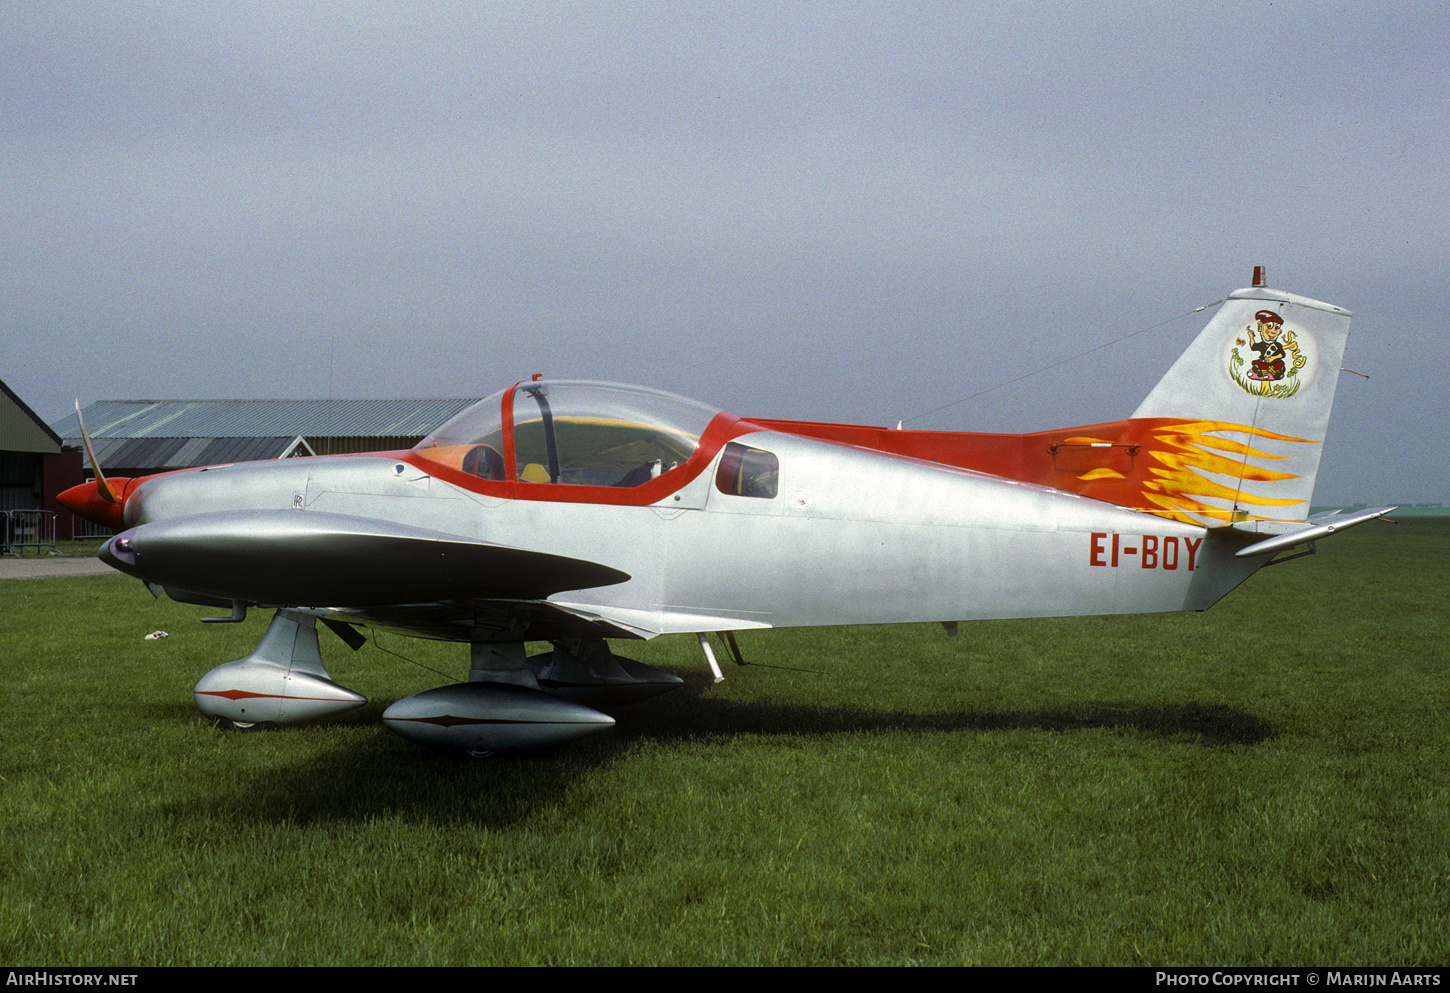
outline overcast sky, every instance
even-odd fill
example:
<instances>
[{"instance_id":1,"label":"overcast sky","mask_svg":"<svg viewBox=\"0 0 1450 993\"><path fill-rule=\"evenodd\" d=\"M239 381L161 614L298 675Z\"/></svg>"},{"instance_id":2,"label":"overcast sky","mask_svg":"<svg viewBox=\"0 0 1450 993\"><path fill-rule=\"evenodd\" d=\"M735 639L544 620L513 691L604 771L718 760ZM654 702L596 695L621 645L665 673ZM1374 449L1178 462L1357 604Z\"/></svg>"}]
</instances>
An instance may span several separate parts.
<instances>
[{"instance_id":1,"label":"overcast sky","mask_svg":"<svg viewBox=\"0 0 1450 993\"><path fill-rule=\"evenodd\" d=\"M1021 432L1127 417L1208 316L1173 319L1249 283L1252 266L1267 265L1271 285L1355 311L1346 365L1373 378L1343 375L1315 502L1450 501L1450 478L1438 442L1450 419L1446 254L1450 190L1450 12L1443 3L747 3L11 2L0 5L0 206L0 376L48 422L96 398L483 396L532 373L647 383L752 415L889 424L970 397L909 427ZM1018 377L1152 326L1154 330L1017 382Z\"/></svg>"}]
</instances>

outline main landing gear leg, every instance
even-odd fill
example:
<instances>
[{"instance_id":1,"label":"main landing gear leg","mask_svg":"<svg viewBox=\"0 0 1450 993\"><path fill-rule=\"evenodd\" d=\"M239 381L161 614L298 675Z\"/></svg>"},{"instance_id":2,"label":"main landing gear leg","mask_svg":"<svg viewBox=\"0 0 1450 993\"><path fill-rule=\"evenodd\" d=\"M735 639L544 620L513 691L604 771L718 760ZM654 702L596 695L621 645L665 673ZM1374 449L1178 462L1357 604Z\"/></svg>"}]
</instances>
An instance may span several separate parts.
<instances>
[{"instance_id":1,"label":"main landing gear leg","mask_svg":"<svg viewBox=\"0 0 1450 993\"><path fill-rule=\"evenodd\" d=\"M470 663L469 682L495 682L521 686L535 690L541 689L534 673L528 662L524 642L475 642L470 645Z\"/></svg>"}]
</instances>

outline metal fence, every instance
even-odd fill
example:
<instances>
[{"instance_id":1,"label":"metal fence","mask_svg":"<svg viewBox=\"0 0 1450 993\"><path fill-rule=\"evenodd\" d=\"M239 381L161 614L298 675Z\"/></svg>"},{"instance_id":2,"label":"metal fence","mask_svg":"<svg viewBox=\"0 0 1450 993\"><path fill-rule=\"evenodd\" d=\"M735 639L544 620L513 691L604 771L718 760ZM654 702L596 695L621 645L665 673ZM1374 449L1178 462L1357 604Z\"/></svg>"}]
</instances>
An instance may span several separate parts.
<instances>
[{"instance_id":1,"label":"metal fence","mask_svg":"<svg viewBox=\"0 0 1450 993\"><path fill-rule=\"evenodd\" d=\"M25 549L34 548L37 555L45 548L56 550L56 516L54 512L43 510L11 510L0 512L0 555L19 556Z\"/></svg>"},{"instance_id":2,"label":"metal fence","mask_svg":"<svg viewBox=\"0 0 1450 993\"><path fill-rule=\"evenodd\" d=\"M77 539L108 538L115 533L112 529L88 520L72 516L72 529L71 539Z\"/></svg>"}]
</instances>

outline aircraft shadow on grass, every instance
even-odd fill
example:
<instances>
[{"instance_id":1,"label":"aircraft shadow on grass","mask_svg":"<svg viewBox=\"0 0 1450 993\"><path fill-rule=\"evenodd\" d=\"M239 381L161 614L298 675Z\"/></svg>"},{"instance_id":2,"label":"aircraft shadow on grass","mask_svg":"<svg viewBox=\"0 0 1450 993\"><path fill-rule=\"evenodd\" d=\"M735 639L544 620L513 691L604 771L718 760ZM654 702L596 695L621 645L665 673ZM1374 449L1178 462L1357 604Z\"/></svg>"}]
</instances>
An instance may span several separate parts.
<instances>
[{"instance_id":1,"label":"aircraft shadow on grass","mask_svg":"<svg viewBox=\"0 0 1450 993\"><path fill-rule=\"evenodd\" d=\"M687 740L745 735L824 735L888 731L985 732L1030 729L1065 731L1119 728L1144 731L1170 738L1190 737L1205 745L1254 745L1273 737L1272 727L1266 720L1221 704L1188 703L1161 705L1138 705L1089 702L1074 706L1014 711L969 710L928 713L721 700L702 696L710 684L704 677L686 677L685 692L655 702L653 714L642 708L622 713L615 737L623 739Z\"/></svg>"},{"instance_id":2,"label":"aircraft shadow on grass","mask_svg":"<svg viewBox=\"0 0 1450 993\"><path fill-rule=\"evenodd\" d=\"M545 754L557 755L566 750L601 756L597 764L606 764L641 740L666 742L753 735L820 736L891 731L984 732L1032 729L1063 732L1102 729L1130 729L1172 738L1189 738L1208 746L1255 745L1274 737L1270 722L1226 705L1192 702L1156 705L1096 702L1031 710L969 710L928 713L713 699L704 695L711 684L706 676L686 675L683 690L669 698L617 709L620 723L593 747L583 743L552 749ZM159 705L150 709L178 721L194 719L194 711L182 705ZM330 721L335 726L371 726L375 719L364 711ZM502 753L497 758L526 757L531 753Z\"/></svg>"},{"instance_id":3,"label":"aircraft shadow on grass","mask_svg":"<svg viewBox=\"0 0 1450 993\"><path fill-rule=\"evenodd\" d=\"M439 824L507 829L558 802L581 781L608 770L643 743L680 744L708 739L727 747L734 736L825 736L877 732L989 732L1033 729L1064 732L1099 729L1129 729L1216 746L1258 744L1273 736L1268 721L1222 704L1133 705L1090 702L1075 706L1031 710L918 713L712 699L703 695L711 684L705 677L690 677L682 691L665 700L620 710L621 722L609 733L531 753L502 753L483 760L468 759L451 750L434 750L437 761L419 761L418 752L400 747L389 735L365 734L354 744L310 756L294 767L217 773L220 781L234 780L204 798L162 805L167 817L217 817L267 824L302 824L393 816ZM329 730L377 728L366 713L361 712L318 726ZM154 717L178 721L195 720L194 712L178 704L150 708Z\"/></svg>"},{"instance_id":4,"label":"aircraft shadow on grass","mask_svg":"<svg viewBox=\"0 0 1450 993\"><path fill-rule=\"evenodd\" d=\"M366 734L353 744L310 755L295 765L267 770L222 771L207 796L161 804L162 817L175 821L224 819L230 823L301 826L391 818L457 828L511 831L542 810L562 803L575 788L614 767L643 742L674 744L710 739L722 745L721 763L728 764L730 739L742 735L836 735L894 731L987 732L1034 728L1053 732L1125 727L1173 738L1189 735L1206 745L1255 745L1273 735L1267 721L1223 705L1114 706L1097 703L1056 709L921 713L712 700L689 693L689 686L670 713L638 709L607 734L540 751L498 754L488 760L471 760L445 748L430 752L436 761L420 761L418 752L402 747L389 735ZM364 714L318 726L330 730L377 727ZM166 706L165 719L194 720L187 707Z\"/></svg>"}]
</instances>

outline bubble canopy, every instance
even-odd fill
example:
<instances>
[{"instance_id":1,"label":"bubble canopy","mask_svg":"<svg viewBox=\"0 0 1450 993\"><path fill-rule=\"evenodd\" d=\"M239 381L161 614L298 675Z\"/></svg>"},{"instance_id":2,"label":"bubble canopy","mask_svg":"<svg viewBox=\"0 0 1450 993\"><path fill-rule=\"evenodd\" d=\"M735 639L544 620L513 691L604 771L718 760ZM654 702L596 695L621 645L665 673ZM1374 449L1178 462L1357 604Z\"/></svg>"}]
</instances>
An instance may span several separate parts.
<instances>
[{"instance_id":1,"label":"bubble canopy","mask_svg":"<svg viewBox=\"0 0 1450 993\"><path fill-rule=\"evenodd\" d=\"M543 380L520 383L470 406L421 442L413 450L416 455L484 479L571 485L636 487L684 464L695 452L708 425L721 412L716 408L663 391L611 383Z\"/></svg>"}]
</instances>

